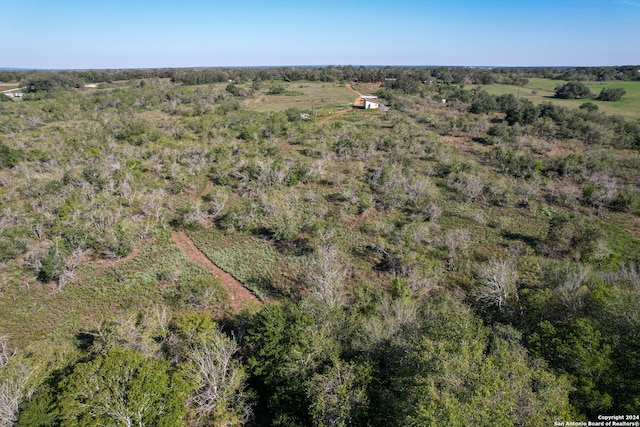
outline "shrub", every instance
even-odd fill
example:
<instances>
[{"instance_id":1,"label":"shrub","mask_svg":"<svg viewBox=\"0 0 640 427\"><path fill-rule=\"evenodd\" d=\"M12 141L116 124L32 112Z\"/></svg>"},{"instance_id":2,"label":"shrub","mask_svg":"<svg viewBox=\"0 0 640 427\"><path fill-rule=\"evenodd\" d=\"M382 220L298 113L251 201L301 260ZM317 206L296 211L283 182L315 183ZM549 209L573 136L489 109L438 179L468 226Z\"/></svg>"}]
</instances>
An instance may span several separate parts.
<instances>
[{"instance_id":1,"label":"shrub","mask_svg":"<svg viewBox=\"0 0 640 427\"><path fill-rule=\"evenodd\" d=\"M540 171L542 170L542 163L538 160L534 159L532 155L528 152L523 154L508 150L503 149L500 147L496 147L488 154L494 166L498 167L503 172L508 173L517 178L531 178Z\"/></svg>"},{"instance_id":2,"label":"shrub","mask_svg":"<svg viewBox=\"0 0 640 427\"><path fill-rule=\"evenodd\" d=\"M65 270L65 261L68 254L68 250L64 242L57 240L49 249L48 253L42 262L42 265L38 275L38 279L43 282L55 281L59 279Z\"/></svg>"},{"instance_id":3,"label":"shrub","mask_svg":"<svg viewBox=\"0 0 640 427\"><path fill-rule=\"evenodd\" d=\"M499 145L503 143L508 142L510 139L509 133L506 125L502 124L498 124L490 128L487 132L488 137L485 138L485 142L492 145Z\"/></svg>"},{"instance_id":4,"label":"shrub","mask_svg":"<svg viewBox=\"0 0 640 427\"><path fill-rule=\"evenodd\" d=\"M599 107L595 103L591 102L587 102L585 103L580 105L579 109L588 111L589 112L593 112L598 111ZM597 99L601 100L600 97Z\"/></svg>"},{"instance_id":5,"label":"shrub","mask_svg":"<svg viewBox=\"0 0 640 427\"><path fill-rule=\"evenodd\" d=\"M210 305L211 303L220 301L222 295L221 284L219 280L210 275L203 275L201 274L188 281L180 281L176 286L169 288L165 291L165 298L176 307L186 307L202 309Z\"/></svg>"},{"instance_id":6,"label":"shrub","mask_svg":"<svg viewBox=\"0 0 640 427\"><path fill-rule=\"evenodd\" d=\"M598 100L611 102L620 101L622 97L626 94L625 90L621 88L603 88L597 98Z\"/></svg>"},{"instance_id":7,"label":"shrub","mask_svg":"<svg viewBox=\"0 0 640 427\"><path fill-rule=\"evenodd\" d=\"M626 212L630 211L638 207L639 203L639 198L637 194L631 189L621 189L615 196L611 202L610 207L612 210Z\"/></svg>"},{"instance_id":8,"label":"shrub","mask_svg":"<svg viewBox=\"0 0 640 427\"><path fill-rule=\"evenodd\" d=\"M21 151L11 149L2 143L0 143L0 168L8 167L10 168L16 165L20 161L20 157Z\"/></svg>"},{"instance_id":9,"label":"shrub","mask_svg":"<svg viewBox=\"0 0 640 427\"><path fill-rule=\"evenodd\" d=\"M570 256L576 260L589 259L596 250L602 237L602 231L593 223L582 218L567 214L563 212L554 213L549 222L549 227L546 238L542 242L542 249L545 254L551 257L560 258Z\"/></svg>"}]
</instances>

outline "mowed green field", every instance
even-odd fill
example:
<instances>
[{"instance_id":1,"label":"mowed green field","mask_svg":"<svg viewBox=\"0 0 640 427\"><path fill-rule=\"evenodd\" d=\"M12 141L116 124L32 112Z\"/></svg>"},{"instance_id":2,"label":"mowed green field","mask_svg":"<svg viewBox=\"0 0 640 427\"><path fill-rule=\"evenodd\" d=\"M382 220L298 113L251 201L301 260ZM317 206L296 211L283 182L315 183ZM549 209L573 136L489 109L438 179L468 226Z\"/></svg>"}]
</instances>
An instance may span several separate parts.
<instances>
[{"instance_id":1,"label":"mowed green field","mask_svg":"<svg viewBox=\"0 0 640 427\"><path fill-rule=\"evenodd\" d=\"M599 106L600 111L610 114L616 114L631 117L640 117L640 81L619 81L597 82L587 82L586 84L594 94L598 95L603 88L622 88L627 92L620 102L608 102L585 99L570 100L562 99L558 99L554 97L556 86L566 83L566 81L537 78L530 78L528 84L522 87L509 85L501 85L497 84L484 86L488 93L496 95L507 94L513 94L519 97L526 98L537 104L545 102L550 102L571 108L576 108L586 102L592 102Z\"/></svg>"},{"instance_id":2,"label":"mowed green field","mask_svg":"<svg viewBox=\"0 0 640 427\"><path fill-rule=\"evenodd\" d=\"M344 83L334 82L295 82L284 84L288 93L281 95L271 95L267 94L269 88L265 84L260 93L244 101L244 105L250 110L257 111L283 111L289 108L307 109L309 110L313 109L321 113L326 113L350 107L358 96L357 94L346 87Z\"/></svg>"}]
</instances>

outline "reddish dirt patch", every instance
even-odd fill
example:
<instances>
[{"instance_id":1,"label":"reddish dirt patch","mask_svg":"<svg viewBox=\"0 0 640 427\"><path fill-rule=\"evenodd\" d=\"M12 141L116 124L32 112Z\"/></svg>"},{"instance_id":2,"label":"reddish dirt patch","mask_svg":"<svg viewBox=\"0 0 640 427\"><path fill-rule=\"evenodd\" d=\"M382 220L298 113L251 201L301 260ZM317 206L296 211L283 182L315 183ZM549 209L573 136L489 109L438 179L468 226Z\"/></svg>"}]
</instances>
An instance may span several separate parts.
<instances>
[{"instance_id":1,"label":"reddish dirt patch","mask_svg":"<svg viewBox=\"0 0 640 427\"><path fill-rule=\"evenodd\" d=\"M201 192L199 193L198 197L201 198L205 197L211 190L212 186L210 181L207 181L205 186Z\"/></svg>"},{"instance_id":2,"label":"reddish dirt patch","mask_svg":"<svg viewBox=\"0 0 640 427\"><path fill-rule=\"evenodd\" d=\"M223 286L231 300L232 311L237 312L251 304L259 303L258 299L237 280L229 274L218 267L198 249L194 243L184 231L172 230L172 238L175 243L185 254L192 262L205 268L215 277L221 280Z\"/></svg>"}]
</instances>

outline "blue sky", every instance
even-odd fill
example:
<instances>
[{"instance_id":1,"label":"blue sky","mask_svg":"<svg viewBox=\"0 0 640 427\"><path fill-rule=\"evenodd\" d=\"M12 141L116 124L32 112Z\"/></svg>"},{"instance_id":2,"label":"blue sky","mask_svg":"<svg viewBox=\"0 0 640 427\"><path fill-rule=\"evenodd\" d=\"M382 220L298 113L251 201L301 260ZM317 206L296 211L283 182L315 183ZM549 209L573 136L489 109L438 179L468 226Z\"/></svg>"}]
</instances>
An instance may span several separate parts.
<instances>
[{"instance_id":1,"label":"blue sky","mask_svg":"<svg viewBox=\"0 0 640 427\"><path fill-rule=\"evenodd\" d=\"M583 66L640 64L640 0L582 0L496 1L484 2L465 0L433 1L398 0L388 1L373 0L275 1L238 0L217 1L195 0L0 0L0 67L43 68L132 68L155 67L313 65L378 65Z\"/></svg>"}]
</instances>

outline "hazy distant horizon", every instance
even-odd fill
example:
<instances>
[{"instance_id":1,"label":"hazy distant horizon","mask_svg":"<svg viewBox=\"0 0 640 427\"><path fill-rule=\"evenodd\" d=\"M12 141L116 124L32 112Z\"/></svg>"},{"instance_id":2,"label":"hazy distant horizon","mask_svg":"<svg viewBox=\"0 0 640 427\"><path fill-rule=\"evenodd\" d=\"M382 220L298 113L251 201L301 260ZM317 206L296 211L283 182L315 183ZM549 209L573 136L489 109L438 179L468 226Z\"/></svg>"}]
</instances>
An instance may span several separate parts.
<instances>
[{"instance_id":1,"label":"hazy distant horizon","mask_svg":"<svg viewBox=\"0 0 640 427\"><path fill-rule=\"evenodd\" d=\"M269 1L246 0L242 4L201 0L170 1L166 0L98 0L91 2L28 0L3 0L3 16L8 17L0 29L0 38L3 42L1 65L12 68L61 70L168 68L264 67L291 66L295 64L388 64L392 66L569 67L617 66L638 63L640 56L640 0L542 0L535 2L497 0L488 4L465 0L438 2L423 0L400 0L390 3L379 0L359 1L328 0L320 3L284 0Z\"/></svg>"},{"instance_id":2,"label":"hazy distant horizon","mask_svg":"<svg viewBox=\"0 0 640 427\"><path fill-rule=\"evenodd\" d=\"M640 64L595 65L591 66L565 65L542 65L520 66L503 66L497 65L493 66L473 65L444 65L438 64L416 65L390 64L333 64L311 65L286 65L270 65L266 66L260 65L234 66L235 65L223 66L200 66L178 67L135 67L101 68L35 68L13 67L0 67L0 71L7 72L21 72L42 71L46 72L69 71L75 71L79 72L84 71L129 70L162 69L221 69L254 68L264 69L273 68L311 68L344 67L351 66L355 68L363 67L368 68L383 68L387 67L396 68L466 68L489 69L506 69L510 68L517 69L562 69L593 68L640 67Z\"/></svg>"}]
</instances>

